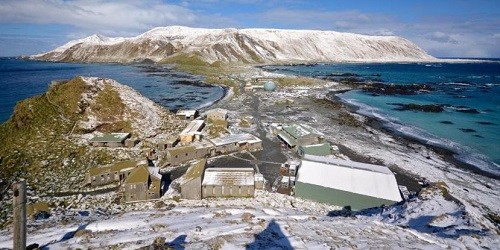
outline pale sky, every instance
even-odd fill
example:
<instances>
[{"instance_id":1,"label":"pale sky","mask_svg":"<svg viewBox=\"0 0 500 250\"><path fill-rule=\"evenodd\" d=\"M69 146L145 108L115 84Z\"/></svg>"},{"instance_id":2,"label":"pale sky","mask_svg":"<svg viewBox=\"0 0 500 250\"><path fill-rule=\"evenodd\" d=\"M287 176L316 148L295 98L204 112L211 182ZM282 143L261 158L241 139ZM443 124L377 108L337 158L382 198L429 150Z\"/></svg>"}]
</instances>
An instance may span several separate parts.
<instances>
[{"instance_id":1,"label":"pale sky","mask_svg":"<svg viewBox=\"0 0 500 250\"><path fill-rule=\"evenodd\" d=\"M30 55L50 50L73 39L82 38L96 33L107 36L135 36L157 26L182 25L192 27L217 28L269 28L329 30L374 35L395 35L404 37L412 41L434 56L441 57L500 57L500 0L442 0L396 1L380 0L376 1L344 0L285 0L281 1L273 0L184 0L172 1L160 0L144 1L122 0L2 0L0 6L0 56Z\"/></svg>"}]
</instances>

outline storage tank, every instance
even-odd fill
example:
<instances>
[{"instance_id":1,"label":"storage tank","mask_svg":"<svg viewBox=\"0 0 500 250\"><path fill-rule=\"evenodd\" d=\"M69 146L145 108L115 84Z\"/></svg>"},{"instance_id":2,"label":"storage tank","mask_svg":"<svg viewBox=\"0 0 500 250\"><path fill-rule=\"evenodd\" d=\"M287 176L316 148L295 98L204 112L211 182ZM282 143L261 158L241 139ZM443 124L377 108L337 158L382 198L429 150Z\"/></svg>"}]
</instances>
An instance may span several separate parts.
<instances>
[{"instance_id":1,"label":"storage tank","mask_svg":"<svg viewBox=\"0 0 500 250\"><path fill-rule=\"evenodd\" d=\"M272 81L267 81L264 85L264 89L267 91L274 91L276 88L276 84Z\"/></svg>"}]
</instances>

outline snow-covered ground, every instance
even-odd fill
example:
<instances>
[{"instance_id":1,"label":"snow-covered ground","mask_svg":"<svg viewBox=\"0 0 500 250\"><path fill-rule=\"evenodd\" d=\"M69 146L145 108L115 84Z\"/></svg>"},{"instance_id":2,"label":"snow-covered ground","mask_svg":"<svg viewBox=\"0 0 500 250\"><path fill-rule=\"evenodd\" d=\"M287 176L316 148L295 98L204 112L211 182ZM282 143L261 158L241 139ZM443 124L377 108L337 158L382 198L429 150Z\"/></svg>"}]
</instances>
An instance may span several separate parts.
<instances>
[{"instance_id":1,"label":"snow-covered ground","mask_svg":"<svg viewBox=\"0 0 500 250\"><path fill-rule=\"evenodd\" d=\"M158 202L140 203L126 207L127 212L115 211L113 215L99 210L87 210L55 216L46 220L30 221L28 229L28 244L36 243L51 249L100 248L135 249L153 244L154 238L165 237L166 244L178 249L186 248L191 249L277 249L386 248L478 248L483 247L494 248L500 243L494 232L481 230L477 225L464 223L467 217L460 206L453 202L445 200L438 191L433 189L424 196L402 205L386 208L383 212L380 208L358 214L343 212L337 207L320 204L266 191L259 191L255 199L213 199L198 201L176 201L164 199ZM0 248L11 248L12 236L10 231L2 231L0 235Z\"/></svg>"}]
</instances>

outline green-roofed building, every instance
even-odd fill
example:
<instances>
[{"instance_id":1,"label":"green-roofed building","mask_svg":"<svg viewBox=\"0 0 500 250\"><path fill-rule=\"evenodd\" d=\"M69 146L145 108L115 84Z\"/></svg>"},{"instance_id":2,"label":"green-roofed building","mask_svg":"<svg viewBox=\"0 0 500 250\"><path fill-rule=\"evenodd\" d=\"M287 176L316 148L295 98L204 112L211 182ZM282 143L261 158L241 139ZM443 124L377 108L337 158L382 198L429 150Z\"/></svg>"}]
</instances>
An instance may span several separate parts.
<instances>
[{"instance_id":1,"label":"green-roofed building","mask_svg":"<svg viewBox=\"0 0 500 250\"><path fill-rule=\"evenodd\" d=\"M125 145L125 140L129 138L130 138L131 134L129 133L108 133L110 134L105 134L98 136L93 137L89 142L91 146L102 147L121 147Z\"/></svg>"},{"instance_id":2,"label":"green-roofed building","mask_svg":"<svg viewBox=\"0 0 500 250\"><path fill-rule=\"evenodd\" d=\"M123 202L131 202L148 200L153 199L157 199L161 197L161 176L156 172L158 168L153 168L142 165L134 169L126 179L122 185L120 194Z\"/></svg>"},{"instance_id":3,"label":"green-roofed building","mask_svg":"<svg viewBox=\"0 0 500 250\"><path fill-rule=\"evenodd\" d=\"M300 146L298 148L298 154L302 157L304 157L304 155L326 156L331 154L331 150L330 145L329 143L323 143L321 144L306 145Z\"/></svg>"},{"instance_id":4,"label":"green-roofed building","mask_svg":"<svg viewBox=\"0 0 500 250\"><path fill-rule=\"evenodd\" d=\"M311 129L302 125L296 124L292 124L288 126L283 126L283 127L277 136L287 147L291 149L295 149L299 146L305 145L309 145L322 143L323 137L315 132Z\"/></svg>"},{"instance_id":5,"label":"green-roofed building","mask_svg":"<svg viewBox=\"0 0 500 250\"><path fill-rule=\"evenodd\" d=\"M181 192L181 197L184 199L191 199L200 200L202 199L201 192L201 186L206 165L207 159L203 159L192 165L189 169L188 169L180 186Z\"/></svg>"},{"instance_id":6,"label":"green-roofed building","mask_svg":"<svg viewBox=\"0 0 500 250\"><path fill-rule=\"evenodd\" d=\"M118 184L122 182L127 178L130 173L137 165L137 161L124 161L104 166L96 167L89 169L86 175L86 184L92 187L96 187L106 185L113 183L117 183Z\"/></svg>"}]
</instances>

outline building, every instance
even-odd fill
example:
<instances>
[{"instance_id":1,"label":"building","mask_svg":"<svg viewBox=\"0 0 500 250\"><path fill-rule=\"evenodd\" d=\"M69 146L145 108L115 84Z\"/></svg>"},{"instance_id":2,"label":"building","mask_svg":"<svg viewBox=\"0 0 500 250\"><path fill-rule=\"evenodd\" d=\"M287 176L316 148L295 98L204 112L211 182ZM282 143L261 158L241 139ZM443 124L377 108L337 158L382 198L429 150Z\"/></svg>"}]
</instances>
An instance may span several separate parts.
<instances>
[{"instance_id":1,"label":"building","mask_svg":"<svg viewBox=\"0 0 500 250\"><path fill-rule=\"evenodd\" d=\"M199 116L199 111L197 110L181 110L183 109L176 111L176 116L182 119L189 120L193 120Z\"/></svg>"},{"instance_id":2,"label":"building","mask_svg":"<svg viewBox=\"0 0 500 250\"><path fill-rule=\"evenodd\" d=\"M182 183L180 184L181 198L186 199L193 199L198 200L202 199L201 192L201 188L207 160L203 159L198 162L194 164L187 170Z\"/></svg>"},{"instance_id":3,"label":"building","mask_svg":"<svg viewBox=\"0 0 500 250\"><path fill-rule=\"evenodd\" d=\"M206 141L200 142L196 142L189 145L190 146L185 146L170 148L166 150L165 160L160 166L164 167L175 166L194 160L208 157L215 156L215 149L212 143Z\"/></svg>"},{"instance_id":4,"label":"building","mask_svg":"<svg viewBox=\"0 0 500 250\"><path fill-rule=\"evenodd\" d=\"M294 124L282 127L277 136L287 147L294 150L297 146L308 145L323 143L324 138L320 134L316 133L311 129L302 125Z\"/></svg>"},{"instance_id":5,"label":"building","mask_svg":"<svg viewBox=\"0 0 500 250\"><path fill-rule=\"evenodd\" d=\"M123 147L125 144L125 140L129 138L130 138L131 134L129 133L111 133L109 134L104 134L100 136L96 136L92 138L89 142L91 146L102 147Z\"/></svg>"},{"instance_id":6,"label":"building","mask_svg":"<svg viewBox=\"0 0 500 250\"><path fill-rule=\"evenodd\" d=\"M167 139L159 142L157 145L157 148L160 150L164 150L168 148L172 148L176 146L178 144L179 140L179 138L177 137L171 137Z\"/></svg>"},{"instance_id":7,"label":"building","mask_svg":"<svg viewBox=\"0 0 500 250\"><path fill-rule=\"evenodd\" d=\"M85 184L92 187L96 187L110 184L114 183L119 184L123 182L127 178L130 173L137 165L137 161L124 161L104 166L91 168L86 175L86 179Z\"/></svg>"},{"instance_id":8,"label":"building","mask_svg":"<svg viewBox=\"0 0 500 250\"><path fill-rule=\"evenodd\" d=\"M262 150L262 141L258 138L253 135L246 133L239 134L233 134L217 138L210 140L215 147L215 155L226 154L242 151L255 151Z\"/></svg>"},{"instance_id":9,"label":"building","mask_svg":"<svg viewBox=\"0 0 500 250\"><path fill-rule=\"evenodd\" d=\"M205 124L203 120L192 120L187 126L180 134L180 141L185 143L189 143L194 141L196 136L203 128Z\"/></svg>"},{"instance_id":10,"label":"building","mask_svg":"<svg viewBox=\"0 0 500 250\"><path fill-rule=\"evenodd\" d=\"M335 205L343 207L349 207L354 210L393 204L402 200L394 174L387 167L344 160L335 159L327 157L306 155L302 160L298 170L295 186L295 195L302 198Z\"/></svg>"},{"instance_id":11,"label":"building","mask_svg":"<svg viewBox=\"0 0 500 250\"><path fill-rule=\"evenodd\" d=\"M253 197L255 192L255 187L254 172L253 168L206 168L202 184L202 198L219 197Z\"/></svg>"},{"instance_id":12,"label":"building","mask_svg":"<svg viewBox=\"0 0 500 250\"><path fill-rule=\"evenodd\" d=\"M320 143L322 144L305 145L299 146L297 151L300 156L302 157L305 155L309 155L324 156L331 155L331 147L329 143Z\"/></svg>"},{"instance_id":13,"label":"building","mask_svg":"<svg viewBox=\"0 0 500 250\"><path fill-rule=\"evenodd\" d=\"M221 120L227 120L228 116L228 111L224 109L219 108L215 108L217 109L214 109L207 111L207 121L212 122L210 121Z\"/></svg>"},{"instance_id":14,"label":"building","mask_svg":"<svg viewBox=\"0 0 500 250\"><path fill-rule=\"evenodd\" d=\"M154 168L142 165L134 169L130 174L125 180L120 189L119 195L122 202L131 202L148 200L153 199L157 199L161 197L161 175L158 174L158 168Z\"/></svg>"}]
</instances>

